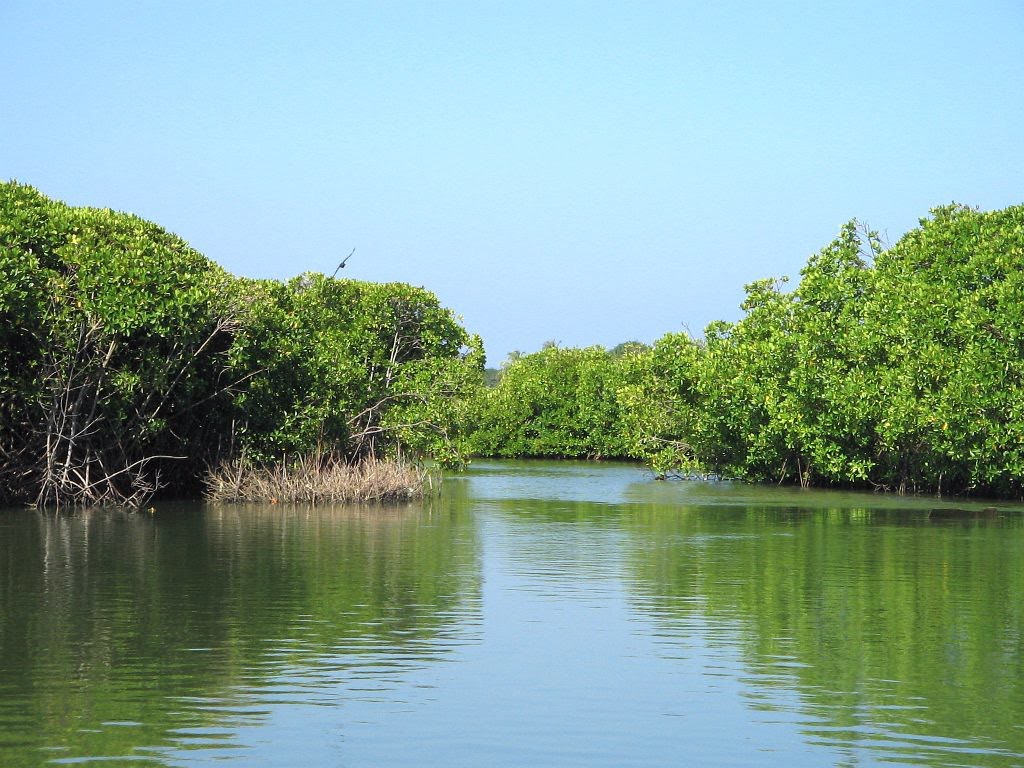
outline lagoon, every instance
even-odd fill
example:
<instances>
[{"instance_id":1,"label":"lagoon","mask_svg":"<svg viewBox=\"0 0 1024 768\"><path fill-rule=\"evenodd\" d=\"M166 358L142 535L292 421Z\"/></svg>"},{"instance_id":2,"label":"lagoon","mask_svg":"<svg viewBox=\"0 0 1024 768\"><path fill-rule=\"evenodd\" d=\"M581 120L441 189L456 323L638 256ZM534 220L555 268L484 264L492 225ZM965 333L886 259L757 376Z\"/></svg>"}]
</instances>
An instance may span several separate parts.
<instances>
[{"instance_id":1,"label":"lagoon","mask_svg":"<svg viewBox=\"0 0 1024 768\"><path fill-rule=\"evenodd\" d=\"M54 514L12 510L0 513L0 765L331 766L933 765L1008 766L1024 764L1024 519L1020 507L700 482L659 482L637 465L559 462L481 462L445 481L440 497L401 507L307 507L158 504L154 514L99 511Z\"/></svg>"}]
</instances>

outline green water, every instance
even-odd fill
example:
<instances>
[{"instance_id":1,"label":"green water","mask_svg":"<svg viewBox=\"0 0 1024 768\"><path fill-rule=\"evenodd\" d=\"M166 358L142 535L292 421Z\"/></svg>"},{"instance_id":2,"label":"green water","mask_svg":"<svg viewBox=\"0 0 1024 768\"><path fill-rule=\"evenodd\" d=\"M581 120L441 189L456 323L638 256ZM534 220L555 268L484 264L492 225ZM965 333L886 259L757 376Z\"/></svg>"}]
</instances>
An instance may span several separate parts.
<instances>
[{"instance_id":1,"label":"green water","mask_svg":"<svg viewBox=\"0 0 1024 768\"><path fill-rule=\"evenodd\" d=\"M0 766L63 765L415 766L896 765L1024 766L1024 521L1020 508L749 487L724 484L656 482L640 468L614 465L494 462L447 480L441 498L401 508L330 508L159 506L155 514L96 512L55 515L13 510L0 513Z\"/></svg>"}]
</instances>

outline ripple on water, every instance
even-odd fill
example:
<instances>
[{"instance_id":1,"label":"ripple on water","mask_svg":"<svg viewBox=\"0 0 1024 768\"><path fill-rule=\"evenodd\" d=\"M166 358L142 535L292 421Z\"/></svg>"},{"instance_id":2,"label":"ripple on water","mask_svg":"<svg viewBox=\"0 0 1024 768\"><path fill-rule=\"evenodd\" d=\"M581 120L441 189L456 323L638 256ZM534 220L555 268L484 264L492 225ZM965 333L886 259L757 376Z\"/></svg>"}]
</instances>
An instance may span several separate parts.
<instances>
[{"instance_id":1,"label":"ripple on water","mask_svg":"<svg viewBox=\"0 0 1024 768\"><path fill-rule=\"evenodd\" d=\"M146 761L166 765L589 765L862 765L899 764L1001 766L1024 765L1024 700L1021 675L1024 568L1022 526L994 520L936 527L837 496L745 489L646 482L641 469L595 465L527 466L488 463L427 506L376 514L363 510L184 510L177 516L24 517L3 519L0 613L0 764Z\"/></svg>"}]
</instances>

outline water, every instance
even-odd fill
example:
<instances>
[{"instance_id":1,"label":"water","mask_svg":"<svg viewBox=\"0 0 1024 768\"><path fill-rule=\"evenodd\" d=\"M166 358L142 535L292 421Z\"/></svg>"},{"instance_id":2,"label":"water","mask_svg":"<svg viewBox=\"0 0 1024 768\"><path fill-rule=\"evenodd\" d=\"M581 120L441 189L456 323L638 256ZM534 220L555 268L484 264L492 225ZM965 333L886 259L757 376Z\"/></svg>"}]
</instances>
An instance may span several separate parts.
<instances>
[{"instance_id":1,"label":"water","mask_svg":"<svg viewBox=\"0 0 1024 768\"><path fill-rule=\"evenodd\" d=\"M54 515L12 510L0 514L0 766L68 765L417 766L897 765L1024 766L1024 527L1020 508L801 491L720 484L655 482L642 468L614 465L494 462L447 481L441 499L398 508L329 508L160 506L154 515L98 512Z\"/></svg>"}]
</instances>

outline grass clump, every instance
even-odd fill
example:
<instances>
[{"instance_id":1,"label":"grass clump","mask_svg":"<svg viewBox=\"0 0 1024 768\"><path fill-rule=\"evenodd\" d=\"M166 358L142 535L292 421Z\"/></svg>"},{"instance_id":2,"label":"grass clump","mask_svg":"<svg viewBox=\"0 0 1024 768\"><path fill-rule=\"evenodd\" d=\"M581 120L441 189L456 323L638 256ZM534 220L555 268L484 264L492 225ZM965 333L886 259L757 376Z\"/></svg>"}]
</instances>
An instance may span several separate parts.
<instances>
[{"instance_id":1,"label":"grass clump","mask_svg":"<svg viewBox=\"0 0 1024 768\"><path fill-rule=\"evenodd\" d=\"M317 453L293 458L267 465L255 464L243 458L223 462L209 470L206 477L206 500L213 503L246 502L324 504L406 501L422 497L435 488L435 479L427 469L404 460L380 459L369 457L353 464L338 453Z\"/></svg>"}]
</instances>

